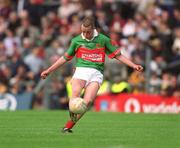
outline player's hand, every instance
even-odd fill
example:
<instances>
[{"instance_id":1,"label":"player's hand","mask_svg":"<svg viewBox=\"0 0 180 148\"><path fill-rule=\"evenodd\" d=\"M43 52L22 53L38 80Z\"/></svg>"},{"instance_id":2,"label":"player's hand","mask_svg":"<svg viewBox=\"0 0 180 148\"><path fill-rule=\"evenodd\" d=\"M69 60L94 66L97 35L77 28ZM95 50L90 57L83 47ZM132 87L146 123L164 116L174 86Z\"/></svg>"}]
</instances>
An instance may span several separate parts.
<instances>
[{"instance_id":1,"label":"player's hand","mask_svg":"<svg viewBox=\"0 0 180 148\"><path fill-rule=\"evenodd\" d=\"M47 70L44 70L41 74L41 78L43 79L47 79L45 78L51 73Z\"/></svg>"},{"instance_id":2,"label":"player's hand","mask_svg":"<svg viewBox=\"0 0 180 148\"><path fill-rule=\"evenodd\" d=\"M143 67L140 65L135 65L134 69L137 71L142 72L143 71Z\"/></svg>"}]
</instances>

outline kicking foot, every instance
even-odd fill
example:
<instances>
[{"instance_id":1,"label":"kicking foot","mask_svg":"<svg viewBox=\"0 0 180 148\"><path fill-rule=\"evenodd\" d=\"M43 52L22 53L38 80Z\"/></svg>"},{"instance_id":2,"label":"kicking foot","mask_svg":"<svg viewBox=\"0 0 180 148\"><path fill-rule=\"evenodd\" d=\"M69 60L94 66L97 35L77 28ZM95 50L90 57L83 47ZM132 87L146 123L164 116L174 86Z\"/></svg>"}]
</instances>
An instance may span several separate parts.
<instances>
[{"instance_id":1,"label":"kicking foot","mask_svg":"<svg viewBox=\"0 0 180 148\"><path fill-rule=\"evenodd\" d=\"M74 132L70 129L65 127L60 131L63 133L72 133Z\"/></svg>"}]
</instances>

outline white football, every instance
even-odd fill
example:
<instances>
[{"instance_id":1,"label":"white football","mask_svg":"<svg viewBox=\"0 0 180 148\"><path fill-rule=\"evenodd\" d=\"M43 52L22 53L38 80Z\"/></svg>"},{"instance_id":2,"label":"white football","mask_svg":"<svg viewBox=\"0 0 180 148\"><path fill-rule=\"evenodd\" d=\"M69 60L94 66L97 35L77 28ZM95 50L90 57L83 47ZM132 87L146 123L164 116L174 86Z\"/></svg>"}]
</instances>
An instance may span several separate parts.
<instances>
[{"instance_id":1,"label":"white football","mask_svg":"<svg viewBox=\"0 0 180 148\"><path fill-rule=\"evenodd\" d=\"M86 111L87 107L86 104L82 98L72 98L71 100L70 98L69 105L69 110L74 113L76 114L80 114Z\"/></svg>"}]
</instances>

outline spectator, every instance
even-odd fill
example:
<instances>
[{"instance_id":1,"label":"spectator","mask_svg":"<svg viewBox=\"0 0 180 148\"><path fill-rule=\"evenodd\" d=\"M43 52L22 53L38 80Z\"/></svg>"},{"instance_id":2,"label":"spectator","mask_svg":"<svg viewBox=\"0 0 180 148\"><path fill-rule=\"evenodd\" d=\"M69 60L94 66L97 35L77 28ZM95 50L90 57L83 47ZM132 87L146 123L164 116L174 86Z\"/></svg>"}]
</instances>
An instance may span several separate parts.
<instances>
[{"instance_id":1,"label":"spectator","mask_svg":"<svg viewBox=\"0 0 180 148\"><path fill-rule=\"evenodd\" d=\"M18 16L16 12L14 11L13 11L9 14L8 25L9 30L11 30L15 33L20 24L20 21Z\"/></svg>"},{"instance_id":2,"label":"spectator","mask_svg":"<svg viewBox=\"0 0 180 148\"><path fill-rule=\"evenodd\" d=\"M0 64L4 63L7 59L7 57L5 47L3 42L1 40L0 42Z\"/></svg>"},{"instance_id":3,"label":"spectator","mask_svg":"<svg viewBox=\"0 0 180 148\"><path fill-rule=\"evenodd\" d=\"M52 24L54 29L58 29L61 24L62 23L60 18L58 17L56 12L52 11L50 11L47 13L47 17L51 24L51 26Z\"/></svg>"},{"instance_id":4,"label":"spectator","mask_svg":"<svg viewBox=\"0 0 180 148\"><path fill-rule=\"evenodd\" d=\"M42 59L38 56L40 49L41 48L35 47L37 48L33 48L32 52L24 58L24 62L28 65L30 69L34 74L34 75L38 75L40 71L43 67L44 65Z\"/></svg>"},{"instance_id":5,"label":"spectator","mask_svg":"<svg viewBox=\"0 0 180 148\"><path fill-rule=\"evenodd\" d=\"M7 29L6 32L6 38L4 40L4 44L6 51L6 55L9 56L13 56L15 54L20 53L21 46L20 39L18 36L14 36L14 33L10 30Z\"/></svg>"},{"instance_id":6,"label":"spectator","mask_svg":"<svg viewBox=\"0 0 180 148\"><path fill-rule=\"evenodd\" d=\"M52 86L49 88L53 88L51 89L50 98L51 98L50 103L50 108L53 109L68 109L68 101L66 89L66 86L63 80L64 79L56 80L58 79L54 79L51 83L50 85Z\"/></svg>"},{"instance_id":7,"label":"spectator","mask_svg":"<svg viewBox=\"0 0 180 148\"><path fill-rule=\"evenodd\" d=\"M101 10L97 10L95 15L96 15L98 25L100 25L97 27L101 28L102 32L106 33L107 34L109 30L108 23L106 17L105 12Z\"/></svg>"},{"instance_id":8,"label":"spectator","mask_svg":"<svg viewBox=\"0 0 180 148\"><path fill-rule=\"evenodd\" d=\"M11 71L11 70L8 64L6 63L2 64L1 63L0 70L0 83L3 84L4 84L4 85L8 90L9 83L10 82L8 82L11 77L12 72Z\"/></svg>"},{"instance_id":9,"label":"spectator","mask_svg":"<svg viewBox=\"0 0 180 148\"><path fill-rule=\"evenodd\" d=\"M150 80L150 93L157 94L159 94L161 89L161 84L162 82L161 78L159 78L156 72L153 72L151 77Z\"/></svg>"},{"instance_id":10,"label":"spectator","mask_svg":"<svg viewBox=\"0 0 180 148\"><path fill-rule=\"evenodd\" d=\"M175 35L173 44L172 48L174 55L173 61L174 60L178 60L179 59L180 61L180 27L179 27L175 29L174 32Z\"/></svg>"},{"instance_id":11,"label":"spectator","mask_svg":"<svg viewBox=\"0 0 180 148\"><path fill-rule=\"evenodd\" d=\"M26 84L29 80L30 83L30 80L34 80L32 79L34 78L32 73L29 70L28 72L25 65L19 65L17 68L17 72L15 76L10 79L10 83L11 89L10 91L14 94L19 94L25 92L23 91L27 91L27 87L28 88Z\"/></svg>"},{"instance_id":12,"label":"spectator","mask_svg":"<svg viewBox=\"0 0 180 148\"><path fill-rule=\"evenodd\" d=\"M37 44L41 45L45 46L45 47L50 45L54 38L54 31L51 25L51 23L48 18L44 16L44 17L41 18L41 34L39 36L39 43Z\"/></svg>"},{"instance_id":13,"label":"spectator","mask_svg":"<svg viewBox=\"0 0 180 148\"><path fill-rule=\"evenodd\" d=\"M139 73L134 71L134 72L131 73L129 78L128 81L130 84L132 88L132 93L136 94L140 93L144 93L145 91L144 82L145 84L145 79L144 75L143 75Z\"/></svg>"},{"instance_id":14,"label":"spectator","mask_svg":"<svg viewBox=\"0 0 180 148\"><path fill-rule=\"evenodd\" d=\"M33 24L31 25L38 26L40 25L40 19L35 19L37 18L41 18L44 14L44 10L42 6L44 0L30 0L27 2L26 3L24 7L26 11L27 9L28 14L30 14L29 16L30 22Z\"/></svg>"},{"instance_id":15,"label":"spectator","mask_svg":"<svg viewBox=\"0 0 180 148\"><path fill-rule=\"evenodd\" d=\"M68 34L66 35L68 36L72 35L70 36L75 36L81 32L80 29L80 19L78 15L77 14L73 14L75 15L72 15L71 20L71 25L67 28L69 28L68 32L70 33Z\"/></svg>"},{"instance_id":16,"label":"spectator","mask_svg":"<svg viewBox=\"0 0 180 148\"><path fill-rule=\"evenodd\" d=\"M123 36L126 37L131 36L136 34L136 24L132 18L129 18L123 28L122 31Z\"/></svg>"},{"instance_id":17,"label":"spectator","mask_svg":"<svg viewBox=\"0 0 180 148\"><path fill-rule=\"evenodd\" d=\"M147 20L144 19L142 20L141 21L137 27L137 36L141 41L146 42L149 40L150 34L149 29L149 25Z\"/></svg>"},{"instance_id":18,"label":"spectator","mask_svg":"<svg viewBox=\"0 0 180 148\"><path fill-rule=\"evenodd\" d=\"M61 46L62 44L62 47L66 50L70 41L71 35L69 32L68 28L66 26L62 25L59 29L59 37L58 35L57 39L59 42ZM77 27L76 30L71 29L71 30L75 35L75 31L77 31Z\"/></svg>"},{"instance_id":19,"label":"spectator","mask_svg":"<svg viewBox=\"0 0 180 148\"><path fill-rule=\"evenodd\" d=\"M162 74L162 77L161 90L160 94L163 96L167 96L165 97L170 96L171 96L173 91L172 86L172 75L169 73L166 72Z\"/></svg>"},{"instance_id":20,"label":"spectator","mask_svg":"<svg viewBox=\"0 0 180 148\"><path fill-rule=\"evenodd\" d=\"M119 33L122 33L122 30L125 24L125 20L123 19L122 19L121 15L117 12L116 11L113 15L113 19L112 19L110 27L111 29L111 31Z\"/></svg>"},{"instance_id":21,"label":"spectator","mask_svg":"<svg viewBox=\"0 0 180 148\"><path fill-rule=\"evenodd\" d=\"M28 37L35 41L37 40L40 33L39 34L39 29L36 27L35 27L31 24L29 19L27 18L23 19L21 19L21 24L18 28L17 30L17 34L21 39L25 37Z\"/></svg>"},{"instance_id":22,"label":"spectator","mask_svg":"<svg viewBox=\"0 0 180 148\"><path fill-rule=\"evenodd\" d=\"M9 14L11 11L11 1L9 0L1 0L0 3L0 16L3 16L4 18L8 18Z\"/></svg>"},{"instance_id":23,"label":"spectator","mask_svg":"<svg viewBox=\"0 0 180 148\"><path fill-rule=\"evenodd\" d=\"M78 4L77 3L73 3L68 0L60 0L60 7L58 9L58 15L60 18L64 18L68 19L70 16L71 15L76 12L78 12Z\"/></svg>"},{"instance_id":24,"label":"spectator","mask_svg":"<svg viewBox=\"0 0 180 148\"><path fill-rule=\"evenodd\" d=\"M30 38L27 37L23 38L22 43L21 55L22 57L23 58L29 54L30 54L32 49L34 45L34 41Z\"/></svg>"},{"instance_id":25,"label":"spectator","mask_svg":"<svg viewBox=\"0 0 180 148\"><path fill-rule=\"evenodd\" d=\"M6 36L5 33L8 26L7 21L6 23L5 17L4 19L1 15L0 17L0 40L4 40L5 36Z\"/></svg>"},{"instance_id":26,"label":"spectator","mask_svg":"<svg viewBox=\"0 0 180 148\"><path fill-rule=\"evenodd\" d=\"M171 27L173 28L180 27L180 9L179 8L175 8L173 11L173 17L174 17L171 21Z\"/></svg>"}]
</instances>

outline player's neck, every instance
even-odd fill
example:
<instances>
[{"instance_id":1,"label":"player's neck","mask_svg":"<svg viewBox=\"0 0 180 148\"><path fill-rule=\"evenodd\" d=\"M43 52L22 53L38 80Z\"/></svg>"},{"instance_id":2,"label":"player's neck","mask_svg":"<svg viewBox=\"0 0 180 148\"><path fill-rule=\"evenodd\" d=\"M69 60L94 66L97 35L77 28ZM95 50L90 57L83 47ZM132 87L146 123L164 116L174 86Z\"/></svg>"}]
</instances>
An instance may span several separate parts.
<instances>
[{"instance_id":1,"label":"player's neck","mask_svg":"<svg viewBox=\"0 0 180 148\"><path fill-rule=\"evenodd\" d=\"M81 35L82 39L89 41L92 41L97 35L98 37L98 33L96 29L94 29L93 34L91 39L87 39L83 34L82 32Z\"/></svg>"}]
</instances>

